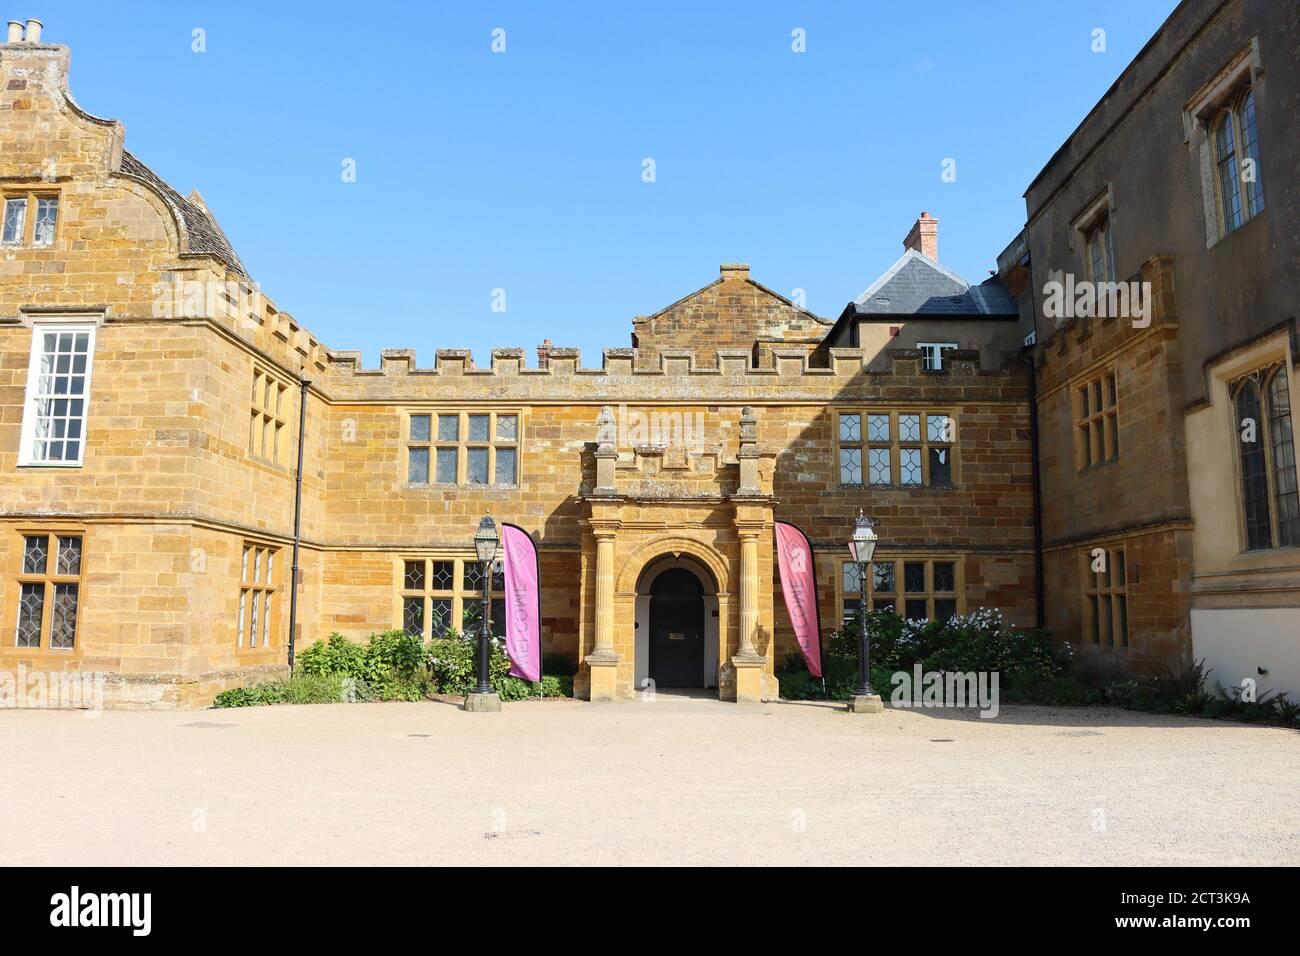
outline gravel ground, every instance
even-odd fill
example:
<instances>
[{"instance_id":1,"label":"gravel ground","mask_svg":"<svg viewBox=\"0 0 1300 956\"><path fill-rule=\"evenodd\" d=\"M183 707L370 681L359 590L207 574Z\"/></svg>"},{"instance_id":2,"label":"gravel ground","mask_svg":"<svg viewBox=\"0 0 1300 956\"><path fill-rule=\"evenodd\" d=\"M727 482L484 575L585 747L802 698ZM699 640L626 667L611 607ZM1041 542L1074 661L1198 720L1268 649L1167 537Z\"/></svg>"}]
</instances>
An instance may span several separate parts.
<instances>
[{"instance_id":1,"label":"gravel ground","mask_svg":"<svg viewBox=\"0 0 1300 956\"><path fill-rule=\"evenodd\" d=\"M467 714L446 703L329 705L184 712L0 712L0 865L275 864L1148 864L1294 864L1300 856L1300 734L1290 730L1099 709L1005 707L995 720L977 719L974 711L890 710L882 715L851 716L823 703L776 703L750 707L662 694L656 702L595 705L574 701L509 703L501 714Z\"/></svg>"}]
</instances>

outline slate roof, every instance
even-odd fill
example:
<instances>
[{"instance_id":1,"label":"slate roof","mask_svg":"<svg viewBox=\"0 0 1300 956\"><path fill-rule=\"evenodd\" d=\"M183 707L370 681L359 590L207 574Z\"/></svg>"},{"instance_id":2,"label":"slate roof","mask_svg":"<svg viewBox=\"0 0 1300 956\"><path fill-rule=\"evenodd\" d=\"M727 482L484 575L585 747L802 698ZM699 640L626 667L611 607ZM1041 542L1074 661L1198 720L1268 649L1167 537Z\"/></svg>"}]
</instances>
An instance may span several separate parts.
<instances>
[{"instance_id":1,"label":"slate roof","mask_svg":"<svg viewBox=\"0 0 1300 956\"><path fill-rule=\"evenodd\" d=\"M845 312L863 316L902 316L969 317L973 318L1018 316L1017 307L1005 287L995 279L991 278L976 286L914 250L908 250L888 271L846 307Z\"/></svg>"},{"instance_id":2,"label":"slate roof","mask_svg":"<svg viewBox=\"0 0 1300 956\"><path fill-rule=\"evenodd\" d=\"M248 278L248 274L234 249L214 217L200 203L184 197L129 151L122 150L121 172L147 184L160 194L172 209L179 227L186 237L187 252L194 254L214 255L240 276Z\"/></svg>"}]
</instances>

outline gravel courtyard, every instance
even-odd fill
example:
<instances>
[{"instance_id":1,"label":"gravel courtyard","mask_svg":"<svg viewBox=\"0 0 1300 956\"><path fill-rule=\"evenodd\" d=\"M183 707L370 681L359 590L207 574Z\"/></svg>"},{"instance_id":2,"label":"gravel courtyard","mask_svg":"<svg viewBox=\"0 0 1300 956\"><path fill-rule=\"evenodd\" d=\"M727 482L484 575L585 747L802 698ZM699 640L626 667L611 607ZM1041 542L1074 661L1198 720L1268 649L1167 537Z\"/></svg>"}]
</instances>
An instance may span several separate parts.
<instances>
[{"instance_id":1,"label":"gravel courtyard","mask_svg":"<svg viewBox=\"0 0 1300 956\"><path fill-rule=\"evenodd\" d=\"M331 705L180 712L0 712L0 865L269 864L1212 864L1294 864L1300 856L1300 733L1283 729L1097 709L1005 708L996 720L977 720L975 712L890 710L880 716L850 716L824 704L776 703L750 707L662 694L656 702L594 705L573 701L507 704L501 714L467 714L444 703Z\"/></svg>"}]
</instances>

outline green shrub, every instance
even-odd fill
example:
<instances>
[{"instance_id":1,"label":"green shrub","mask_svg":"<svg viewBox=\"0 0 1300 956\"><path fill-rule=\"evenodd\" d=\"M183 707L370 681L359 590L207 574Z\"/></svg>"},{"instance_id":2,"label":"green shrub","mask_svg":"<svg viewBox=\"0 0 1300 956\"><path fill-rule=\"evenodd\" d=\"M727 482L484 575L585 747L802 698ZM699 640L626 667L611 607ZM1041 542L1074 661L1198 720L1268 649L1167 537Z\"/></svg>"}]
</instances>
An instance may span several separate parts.
<instances>
[{"instance_id":1,"label":"green shrub","mask_svg":"<svg viewBox=\"0 0 1300 956\"><path fill-rule=\"evenodd\" d=\"M1091 706L1105 702L1103 694L1095 688L1084 684L1069 674L1046 675L1032 671L1012 671L1007 674L1005 683L1000 686L1000 694L1004 703L1050 706Z\"/></svg>"},{"instance_id":2,"label":"green shrub","mask_svg":"<svg viewBox=\"0 0 1300 956\"><path fill-rule=\"evenodd\" d=\"M425 645L420 637L395 630L372 635L366 643L355 642L337 633L304 649L297 657L299 666L293 679L231 689L219 695L216 702L219 707L250 706L275 703L316 703L342 700L419 701L434 693L467 694L477 682L477 637L453 631ZM501 638L493 638L489 666L489 680L503 700L522 700L538 696L572 696L572 658L562 655L548 655L543 659L564 669L565 673L544 673L541 682L533 683L509 676L510 664Z\"/></svg>"},{"instance_id":3,"label":"green shrub","mask_svg":"<svg viewBox=\"0 0 1300 956\"><path fill-rule=\"evenodd\" d=\"M946 622L912 622L887 611L865 611L871 642L872 684L877 693L887 699L893 690L891 676L898 671L912 672L917 663L925 673L943 671L1000 673L1000 688L1016 687L1034 702L1056 699L1066 702L1100 699L1068 677L1070 653L1053 645L1046 631L1008 629L999 610L979 609L967 615L955 617ZM823 692L821 680L809 677L801 655L792 655L779 675L782 695L791 699L847 699L857 684L857 652L860 618L855 618L828 638L822 659L826 688Z\"/></svg>"},{"instance_id":4,"label":"green shrub","mask_svg":"<svg viewBox=\"0 0 1300 956\"><path fill-rule=\"evenodd\" d=\"M351 679L340 675L318 675L299 672L292 677L224 691L216 697L215 707L243 707L285 703L292 704L331 703L344 701L369 699L366 687Z\"/></svg>"}]
</instances>

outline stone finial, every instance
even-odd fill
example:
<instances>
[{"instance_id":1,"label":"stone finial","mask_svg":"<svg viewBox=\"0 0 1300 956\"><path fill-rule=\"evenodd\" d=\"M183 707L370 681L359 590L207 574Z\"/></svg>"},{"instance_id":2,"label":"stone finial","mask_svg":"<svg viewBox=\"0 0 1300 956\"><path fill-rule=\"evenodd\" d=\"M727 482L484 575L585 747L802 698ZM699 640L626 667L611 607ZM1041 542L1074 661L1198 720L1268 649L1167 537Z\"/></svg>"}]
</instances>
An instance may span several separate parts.
<instances>
[{"instance_id":1,"label":"stone finial","mask_svg":"<svg viewBox=\"0 0 1300 956\"><path fill-rule=\"evenodd\" d=\"M761 454L757 441L757 417L752 407L746 405L741 411L739 440L740 444L738 456L740 475L738 494L743 495L761 495L759 465Z\"/></svg>"},{"instance_id":2,"label":"stone finial","mask_svg":"<svg viewBox=\"0 0 1300 956\"><path fill-rule=\"evenodd\" d=\"M596 479L596 492L612 494L616 491L617 439L617 426L612 406L607 405L602 408L597 420L597 448L595 454L597 470Z\"/></svg>"}]
</instances>

